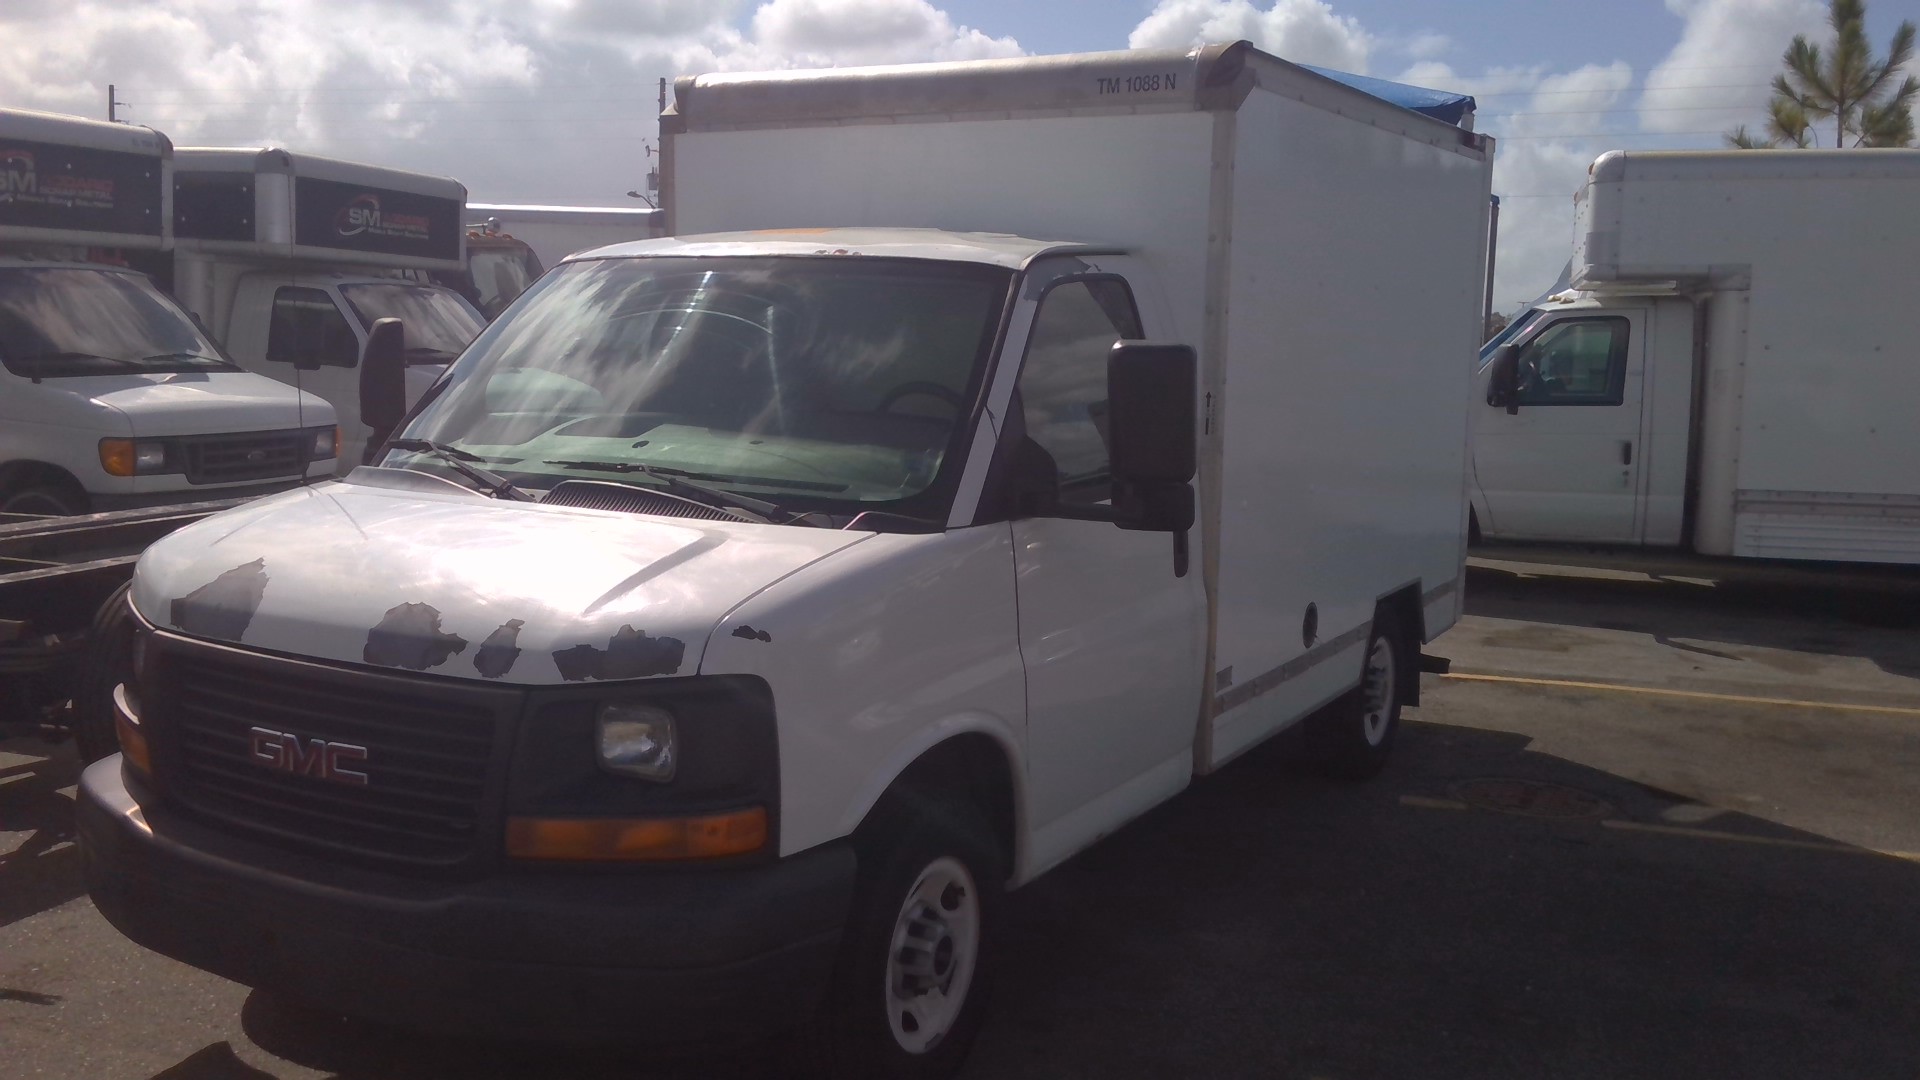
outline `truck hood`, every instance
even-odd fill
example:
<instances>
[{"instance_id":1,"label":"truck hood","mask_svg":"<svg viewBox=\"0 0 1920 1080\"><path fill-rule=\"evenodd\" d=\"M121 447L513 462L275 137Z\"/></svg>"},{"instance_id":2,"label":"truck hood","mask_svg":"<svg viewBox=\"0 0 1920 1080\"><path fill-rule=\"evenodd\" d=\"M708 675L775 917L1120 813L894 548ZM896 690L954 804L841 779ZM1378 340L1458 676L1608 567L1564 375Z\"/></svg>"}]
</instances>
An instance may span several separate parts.
<instances>
[{"instance_id":1,"label":"truck hood","mask_svg":"<svg viewBox=\"0 0 1920 1080\"><path fill-rule=\"evenodd\" d=\"M816 528L689 520L495 501L418 473L390 488L392 470L361 470L348 480L286 493L205 520L159 540L139 560L134 583L134 605L147 621L186 635L306 658L529 685L687 675L698 671L708 638L728 611L772 583L871 535Z\"/></svg>"},{"instance_id":2,"label":"truck hood","mask_svg":"<svg viewBox=\"0 0 1920 1080\"><path fill-rule=\"evenodd\" d=\"M42 386L56 386L124 415L135 437L210 434L326 426L336 423L333 409L324 399L252 372L215 371L186 373L103 375L46 380Z\"/></svg>"}]
</instances>

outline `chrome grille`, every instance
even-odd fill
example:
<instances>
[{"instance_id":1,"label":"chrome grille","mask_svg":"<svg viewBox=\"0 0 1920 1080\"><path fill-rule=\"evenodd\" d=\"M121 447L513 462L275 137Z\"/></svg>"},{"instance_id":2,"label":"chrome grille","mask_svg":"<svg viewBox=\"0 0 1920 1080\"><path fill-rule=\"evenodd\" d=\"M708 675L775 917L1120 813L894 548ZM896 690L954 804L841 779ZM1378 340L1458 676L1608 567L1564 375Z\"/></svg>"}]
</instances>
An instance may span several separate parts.
<instances>
[{"instance_id":1,"label":"chrome grille","mask_svg":"<svg viewBox=\"0 0 1920 1080\"><path fill-rule=\"evenodd\" d=\"M193 437L181 440L184 471L189 484L201 484L259 480L302 475L305 469L311 434L296 430Z\"/></svg>"}]
</instances>

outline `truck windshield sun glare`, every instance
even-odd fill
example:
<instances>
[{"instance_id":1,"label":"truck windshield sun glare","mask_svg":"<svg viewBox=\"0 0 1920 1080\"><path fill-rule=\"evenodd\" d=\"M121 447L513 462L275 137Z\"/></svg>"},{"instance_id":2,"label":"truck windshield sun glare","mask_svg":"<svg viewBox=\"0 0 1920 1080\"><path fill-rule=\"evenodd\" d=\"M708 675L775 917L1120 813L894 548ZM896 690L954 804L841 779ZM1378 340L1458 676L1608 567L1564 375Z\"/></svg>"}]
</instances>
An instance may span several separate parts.
<instances>
[{"instance_id":1,"label":"truck windshield sun glare","mask_svg":"<svg viewBox=\"0 0 1920 1080\"><path fill-rule=\"evenodd\" d=\"M36 379L137 372L150 373L238 370L178 309L165 302L145 277L104 269L46 267L0 270L0 359L14 375Z\"/></svg>"},{"instance_id":2,"label":"truck windshield sun glare","mask_svg":"<svg viewBox=\"0 0 1920 1080\"><path fill-rule=\"evenodd\" d=\"M704 258L654 257L582 261L559 269L477 343L398 441L417 448L421 440L466 452L524 488L549 490L566 480L589 479L659 488L666 477L768 496L786 510L855 513L872 508L939 518L944 463L956 456L998 322L1010 275L997 267L928 261L779 257ZM427 463L417 451L395 451L389 464Z\"/></svg>"}]
</instances>

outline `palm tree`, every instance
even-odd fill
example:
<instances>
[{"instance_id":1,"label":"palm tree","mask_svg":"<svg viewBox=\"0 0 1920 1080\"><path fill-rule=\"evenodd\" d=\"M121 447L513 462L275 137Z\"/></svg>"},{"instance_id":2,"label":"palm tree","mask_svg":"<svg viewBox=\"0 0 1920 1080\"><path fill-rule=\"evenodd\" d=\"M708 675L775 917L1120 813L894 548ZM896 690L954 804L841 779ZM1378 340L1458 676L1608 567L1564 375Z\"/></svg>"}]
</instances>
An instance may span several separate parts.
<instances>
[{"instance_id":1,"label":"palm tree","mask_svg":"<svg viewBox=\"0 0 1920 1080\"><path fill-rule=\"evenodd\" d=\"M1830 0L1829 21L1836 36L1825 49L1797 34L1782 58L1787 71L1774 77L1764 138L1755 136L1743 125L1727 135L1730 144L1743 148L1819 146L1818 127L1832 122L1835 147L1856 146L1908 146L1916 137L1911 105L1920 91L1920 80L1908 74L1896 86L1894 79L1913 56L1915 25L1906 20L1896 29L1886 58L1874 59L1864 28L1864 0Z\"/></svg>"}]
</instances>

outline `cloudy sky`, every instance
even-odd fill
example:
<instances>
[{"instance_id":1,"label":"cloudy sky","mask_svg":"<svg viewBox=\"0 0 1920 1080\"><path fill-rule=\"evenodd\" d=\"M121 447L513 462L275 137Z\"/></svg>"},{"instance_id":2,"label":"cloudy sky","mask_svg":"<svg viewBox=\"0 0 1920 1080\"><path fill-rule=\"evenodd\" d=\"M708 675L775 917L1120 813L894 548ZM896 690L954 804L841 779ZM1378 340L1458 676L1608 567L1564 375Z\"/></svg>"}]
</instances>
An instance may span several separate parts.
<instances>
[{"instance_id":1,"label":"cloudy sky","mask_svg":"<svg viewBox=\"0 0 1920 1080\"><path fill-rule=\"evenodd\" d=\"M458 176L479 201L617 204L641 182L654 129L657 78L711 70L854 64L1163 46L1245 38L1290 59L1478 95L1481 129L1501 138L1495 188L1505 198L1496 303L1509 309L1548 286L1570 248L1571 196L1592 159L1607 149L1717 146L1726 127L1757 119L1776 60L1794 31L1820 31L1824 6L1814 0L1189 0L136 0L0 1L0 104L104 117L108 83L130 104L123 117L167 132L178 145L280 143L293 148ZM1871 0L1870 32L1881 47L1914 0Z\"/></svg>"}]
</instances>

